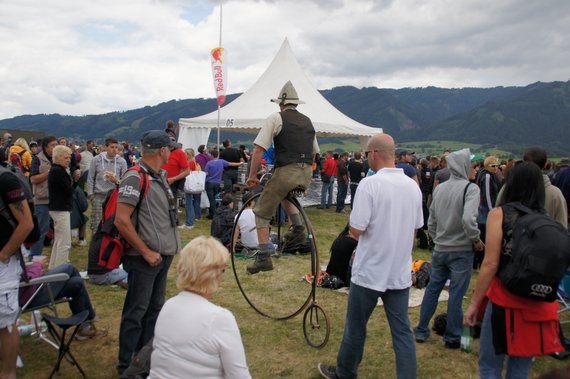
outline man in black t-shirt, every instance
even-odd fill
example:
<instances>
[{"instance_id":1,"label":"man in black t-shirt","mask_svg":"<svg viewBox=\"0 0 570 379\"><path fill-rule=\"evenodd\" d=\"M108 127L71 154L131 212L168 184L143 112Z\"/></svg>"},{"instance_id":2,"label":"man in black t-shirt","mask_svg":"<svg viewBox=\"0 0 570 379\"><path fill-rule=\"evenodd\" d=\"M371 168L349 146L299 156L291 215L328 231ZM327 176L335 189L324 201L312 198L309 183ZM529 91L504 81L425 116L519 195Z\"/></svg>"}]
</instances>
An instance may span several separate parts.
<instances>
[{"instance_id":1,"label":"man in black t-shirt","mask_svg":"<svg viewBox=\"0 0 570 379\"><path fill-rule=\"evenodd\" d=\"M0 355L2 362L1 378L16 378L16 363L19 346L19 333L16 323L19 312L18 295L18 287L20 279L21 267L17 253L21 245L33 228L33 221L24 190L18 178L6 168L0 166L0 287L3 291L3 300L0 306L0 343L2 347Z\"/></svg>"},{"instance_id":2,"label":"man in black t-shirt","mask_svg":"<svg viewBox=\"0 0 570 379\"><path fill-rule=\"evenodd\" d=\"M220 153L219 158L227 161L231 163L238 163L243 161L240 154L239 150L233 147L232 148L231 140L227 139L223 141L223 149ZM237 176L238 168L234 166L228 166L224 168L223 176L224 190L225 193L233 193L233 185L237 183L238 175Z\"/></svg>"}]
</instances>

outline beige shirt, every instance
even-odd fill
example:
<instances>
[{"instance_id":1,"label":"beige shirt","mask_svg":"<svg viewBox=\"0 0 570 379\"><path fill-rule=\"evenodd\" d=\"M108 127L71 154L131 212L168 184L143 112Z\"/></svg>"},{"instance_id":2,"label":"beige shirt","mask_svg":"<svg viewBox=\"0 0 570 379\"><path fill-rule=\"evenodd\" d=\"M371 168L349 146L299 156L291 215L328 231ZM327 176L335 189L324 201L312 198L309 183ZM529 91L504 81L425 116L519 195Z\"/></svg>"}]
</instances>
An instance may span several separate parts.
<instances>
[{"instance_id":1,"label":"beige shirt","mask_svg":"<svg viewBox=\"0 0 570 379\"><path fill-rule=\"evenodd\" d=\"M279 112L270 115L265 121L263 126L260 130L255 140L254 139L254 144L259 146L266 150L273 144L274 137L278 135L281 131L282 127L282 120L281 116ZM320 151L316 137L316 133L313 142L313 150L312 154L314 155ZM290 109L295 109L292 107L290 108L285 108L285 110Z\"/></svg>"}]
</instances>

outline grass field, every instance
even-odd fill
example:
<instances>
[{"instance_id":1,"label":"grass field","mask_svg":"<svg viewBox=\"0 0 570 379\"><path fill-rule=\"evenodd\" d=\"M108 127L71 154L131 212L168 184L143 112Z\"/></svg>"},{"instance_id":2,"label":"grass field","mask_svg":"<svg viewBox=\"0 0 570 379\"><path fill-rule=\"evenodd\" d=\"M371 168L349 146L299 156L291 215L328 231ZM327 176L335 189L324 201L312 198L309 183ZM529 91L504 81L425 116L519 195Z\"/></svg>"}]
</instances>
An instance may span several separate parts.
<instances>
[{"instance_id":1,"label":"grass field","mask_svg":"<svg viewBox=\"0 0 570 379\"><path fill-rule=\"evenodd\" d=\"M285 321L277 321L260 316L246 303L237 286L232 270L227 269L221 287L212 302L228 308L234 313L239 324L251 373L254 378L319 378L316 366L319 361L334 363L342 335L346 308L347 295L327 289L319 288L317 292L317 301L325 310L331 321L331 335L328 344L319 350L309 347L303 338L302 323L302 314ZM118 287L104 287L86 284L99 318L97 327L107 329L109 335L86 341L75 341L72 345L72 351L90 378L117 378L115 367L118 348L118 333L125 290ZM434 335L425 344L417 344L418 378L478 378L477 360L478 340L475 341L473 353L445 349L439 337ZM378 307L369 322L368 335L364 357L359 370L360 378L395 378L394 358L389 330L382 307ZM270 293L271 306L286 308L300 300L295 298L300 292L304 297L310 292L309 284L301 281L301 276L311 270L308 257L286 257L276 262L276 272L288 271L290 277L276 284L271 279L271 273L261 273L256 279L273 288L277 285L281 290ZM56 350L29 336L21 339L21 355L26 366L17 373L19 378L46 378L56 358ZM321 265L328 261L330 244L348 220L348 214L338 214L330 210L318 210L310 207L307 212L313 224L321 257ZM561 362L549 357L537 357L533 367L531 377L536 378L539 374L552 368L566 366L569 362ZM202 219L194 230L182 230L182 239L184 244L196 236L209 233L210 221ZM81 270L85 270L87 248L73 247L70 260ZM64 360L59 378L79 378L78 372ZM179 292L175 286L175 261L169 273L168 298ZM408 310L412 325L417 323L419 316L419 306ZM429 259L428 251L414 250L414 258ZM436 314L445 312L446 302L440 302ZM477 277L474 273L468 295L472 292ZM67 313L67 309L63 306L62 313ZM182 330L186 325L178 325Z\"/></svg>"}]
</instances>

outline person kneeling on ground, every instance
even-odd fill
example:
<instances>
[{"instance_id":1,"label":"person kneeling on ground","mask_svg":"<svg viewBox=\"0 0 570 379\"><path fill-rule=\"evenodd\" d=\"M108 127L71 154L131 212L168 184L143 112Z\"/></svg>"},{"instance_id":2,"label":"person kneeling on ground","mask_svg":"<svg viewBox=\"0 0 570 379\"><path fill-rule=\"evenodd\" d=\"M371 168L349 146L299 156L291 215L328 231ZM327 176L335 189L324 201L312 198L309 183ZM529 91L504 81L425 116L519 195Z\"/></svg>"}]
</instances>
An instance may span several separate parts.
<instances>
[{"instance_id":1,"label":"person kneeling on ground","mask_svg":"<svg viewBox=\"0 0 570 379\"><path fill-rule=\"evenodd\" d=\"M53 282L50 287L55 301L64 298L69 298L69 308L74 315L86 310L90 311L87 319L80 328L76 335L76 339L83 340L94 337L98 335L104 335L104 331L100 332L97 329L94 322L96 315L83 280L78 271L73 265L66 263L60 265L42 274L44 266L47 265L47 260L35 261L30 265L26 266L26 271L29 278L33 278L42 276L63 273L69 275L69 279L65 281ZM38 307L50 304L50 298L47 286L44 286L34 298L29 305L30 308ZM19 298L21 305L26 303L36 290L37 286L29 286L21 290Z\"/></svg>"}]
</instances>

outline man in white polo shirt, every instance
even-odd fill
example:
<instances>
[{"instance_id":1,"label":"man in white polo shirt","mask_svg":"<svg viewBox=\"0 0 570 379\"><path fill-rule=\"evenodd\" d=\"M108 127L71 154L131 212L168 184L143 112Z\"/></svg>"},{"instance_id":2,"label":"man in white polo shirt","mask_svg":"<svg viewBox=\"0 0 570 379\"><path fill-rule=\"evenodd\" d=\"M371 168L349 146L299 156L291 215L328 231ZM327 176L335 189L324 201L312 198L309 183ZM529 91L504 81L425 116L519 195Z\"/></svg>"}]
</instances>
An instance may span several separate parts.
<instances>
[{"instance_id":1,"label":"man in white polo shirt","mask_svg":"<svg viewBox=\"0 0 570 379\"><path fill-rule=\"evenodd\" d=\"M423 225L422 202L421 190L414 180L405 175L403 170L395 167L394 157L395 147L393 138L386 134L377 134L368 141L367 151L369 166L377 173L361 180L357 189L353 209L350 216L350 232L359 240L354 259L343 339L338 354L336 367L320 363L318 367L320 374L325 378L356 378L358 368L363 355L368 320L377 304L378 298L382 299L386 315L391 331L393 348L395 353L397 378L416 378L416 357L414 341L408 317L409 288L412 284L411 276L412 252L416 229Z\"/></svg>"}]
</instances>

